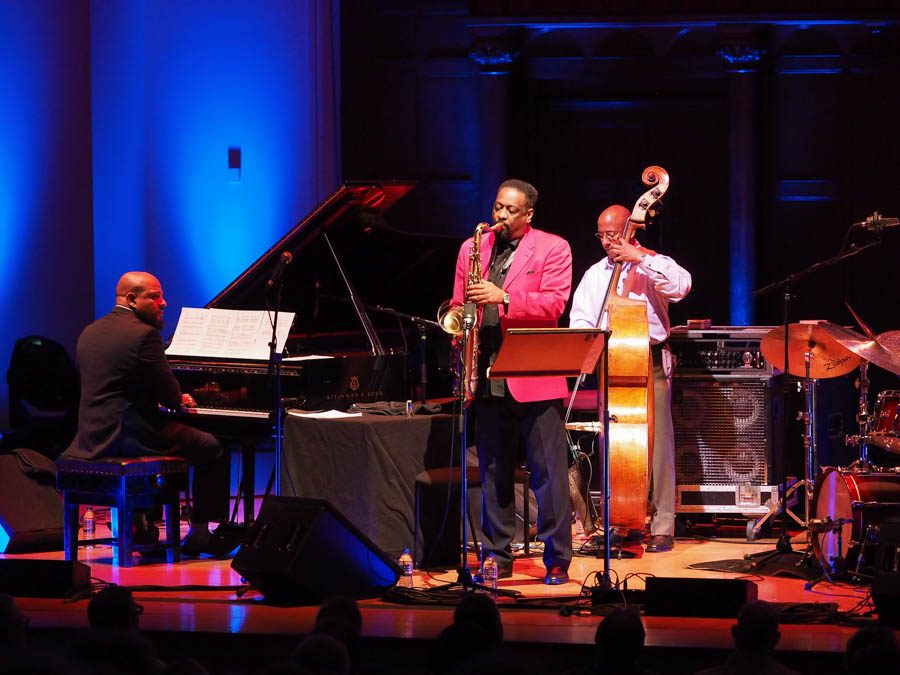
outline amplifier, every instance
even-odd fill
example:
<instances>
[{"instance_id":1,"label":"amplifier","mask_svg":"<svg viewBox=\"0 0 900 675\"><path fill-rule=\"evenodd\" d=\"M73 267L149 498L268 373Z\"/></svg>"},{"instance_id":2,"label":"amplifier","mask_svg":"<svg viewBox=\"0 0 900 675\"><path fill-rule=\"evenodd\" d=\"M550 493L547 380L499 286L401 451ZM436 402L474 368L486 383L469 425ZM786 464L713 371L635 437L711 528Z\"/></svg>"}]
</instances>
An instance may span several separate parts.
<instances>
[{"instance_id":1,"label":"amplifier","mask_svg":"<svg viewBox=\"0 0 900 675\"><path fill-rule=\"evenodd\" d=\"M770 332L772 328L763 326L713 326L702 329L690 329L685 326L675 326L671 331L669 342L675 361L675 377L701 377L715 375L721 379L757 377L766 378L773 376L773 368L762 355L760 345L762 338Z\"/></svg>"},{"instance_id":2,"label":"amplifier","mask_svg":"<svg viewBox=\"0 0 900 675\"><path fill-rule=\"evenodd\" d=\"M683 353L707 360L691 368L678 361L672 383L672 411L676 457L676 513L766 514L770 503L778 494L773 465L773 439L774 398L770 375L771 366L758 355L758 343L748 336L738 342L720 334L717 338L703 337L694 345L686 336L676 341ZM736 366L735 354L739 354L740 366ZM765 335L765 328L756 332Z\"/></svg>"}]
</instances>

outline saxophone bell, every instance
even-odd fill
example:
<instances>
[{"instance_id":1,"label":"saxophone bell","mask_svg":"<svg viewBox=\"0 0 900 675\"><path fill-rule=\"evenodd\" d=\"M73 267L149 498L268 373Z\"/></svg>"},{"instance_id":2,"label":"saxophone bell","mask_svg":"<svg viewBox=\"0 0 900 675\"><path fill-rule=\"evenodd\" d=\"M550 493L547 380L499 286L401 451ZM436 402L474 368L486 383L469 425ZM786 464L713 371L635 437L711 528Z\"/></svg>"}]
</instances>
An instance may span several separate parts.
<instances>
[{"instance_id":1,"label":"saxophone bell","mask_svg":"<svg viewBox=\"0 0 900 675\"><path fill-rule=\"evenodd\" d=\"M446 299L440 306L437 313L437 320L443 330L450 335L461 336L464 329L463 322L463 306L450 307L451 299Z\"/></svg>"}]
</instances>

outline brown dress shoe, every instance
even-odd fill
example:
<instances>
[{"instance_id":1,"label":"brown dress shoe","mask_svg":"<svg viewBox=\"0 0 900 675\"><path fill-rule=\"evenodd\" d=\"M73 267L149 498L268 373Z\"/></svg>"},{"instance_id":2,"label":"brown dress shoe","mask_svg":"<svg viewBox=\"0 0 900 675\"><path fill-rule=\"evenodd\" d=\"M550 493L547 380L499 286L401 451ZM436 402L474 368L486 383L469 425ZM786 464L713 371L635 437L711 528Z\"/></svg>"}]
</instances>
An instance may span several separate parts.
<instances>
[{"instance_id":1,"label":"brown dress shoe","mask_svg":"<svg viewBox=\"0 0 900 675\"><path fill-rule=\"evenodd\" d=\"M544 580L544 584L551 585L557 585L566 583L570 580L566 570L559 566L553 566L547 570Z\"/></svg>"},{"instance_id":2,"label":"brown dress shoe","mask_svg":"<svg viewBox=\"0 0 900 675\"><path fill-rule=\"evenodd\" d=\"M674 546L674 535L654 535L650 537L648 544L644 547L647 553L663 552L671 550Z\"/></svg>"}]
</instances>

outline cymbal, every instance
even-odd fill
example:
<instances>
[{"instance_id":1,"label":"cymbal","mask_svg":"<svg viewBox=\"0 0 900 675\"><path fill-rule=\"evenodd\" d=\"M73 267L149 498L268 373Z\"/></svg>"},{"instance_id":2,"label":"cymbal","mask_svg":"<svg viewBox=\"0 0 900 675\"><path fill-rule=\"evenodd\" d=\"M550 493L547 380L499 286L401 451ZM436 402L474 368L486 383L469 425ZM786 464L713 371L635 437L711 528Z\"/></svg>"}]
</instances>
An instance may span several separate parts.
<instances>
[{"instance_id":1,"label":"cymbal","mask_svg":"<svg viewBox=\"0 0 900 675\"><path fill-rule=\"evenodd\" d=\"M805 353L810 352L810 377L814 379L837 377L852 371L859 365L860 358L843 346L825 330L826 322L816 323L797 323L789 325L788 340L788 359L790 367L790 374L801 377L806 377ZM777 368L784 370L785 336L784 326L777 326L761 340L761 350L765 358Z\"/></svg>"},{"instance_id":2,"label":"cymbal","mask_svg":"<svg viewBox=\"0 0 900 675\"><path fill-rule=\"evenodd\" d=\"M823 328L834 340L857 356L890 372L900 375L900 356L887 349L877 338L869 338L836 324L824 323Z\"/></svg>"},{"instance_id":3,"label":"cymbal","mask_svg":"<svg viewBox=\"0 0 900 675\"><path fill-rule=\"evenodd\" d=\"M883 347L893 354L900 356L900 330L894 330L881 333L876 337L876 341Z\"/></svg>"}]
</instances>

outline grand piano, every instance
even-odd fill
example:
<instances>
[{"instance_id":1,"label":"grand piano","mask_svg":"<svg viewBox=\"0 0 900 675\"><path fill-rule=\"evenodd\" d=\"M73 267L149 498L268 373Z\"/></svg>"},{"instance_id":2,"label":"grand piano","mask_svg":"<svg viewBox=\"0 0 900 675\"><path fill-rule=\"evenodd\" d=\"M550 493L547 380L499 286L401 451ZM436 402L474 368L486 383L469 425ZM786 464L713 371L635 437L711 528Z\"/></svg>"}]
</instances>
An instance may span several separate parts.
<instances>
[{"instance_id":1,"label":"grand piano","mask_svg":"<svg viewBox=\"0 0 900 675\"><path fill-rule=\"evenodd\" d=\"M434 321L437 308L451 291L459 239L405 233L390 222L387 212L415 186L411 182L346 183L296 225L207 304L206 308L272 310L277 303L270 282L288 252L293 258L284 268L280 311L295 312L295 319L285 349L281 385L283 406L305 409L345 409L354 403L428 398L450 396L452 385L450 342ZM255 419L265 420L273 406L267 362L170 357L171 366L184 391L192 394L199 404L192 417ZM307 360L296 358L311 355L327 357Z\"/></svg>"},{"instance_id":2,"label":"grand piano","mask_svg":"<svg viewBox=\"0 0 900 675\"><path fill-rule=\"evenodd\" d=\"M281 267L283 287L279 310L295 313L281 368L281 409L345 409L354 403L447 397L452 393L453 375L450 340L433 319L440 304L451 292L459 239L402 232L388 217L388 211L414 187L410 182L346 183L296 225L207 304L206 308L274 310L276 299L269 281ZM229 446L241 449L241 486L244 524L254 520L255 451L272 444L273 381L267 361L232 360L169 356L169 363L183 390L195 398L199 407L181 411L180 419L214 434ZM289 265L282 264L285 251L293 256ZM311 355L328 357L297 361L297 357Z\"/></svg>"}]
</instances>

